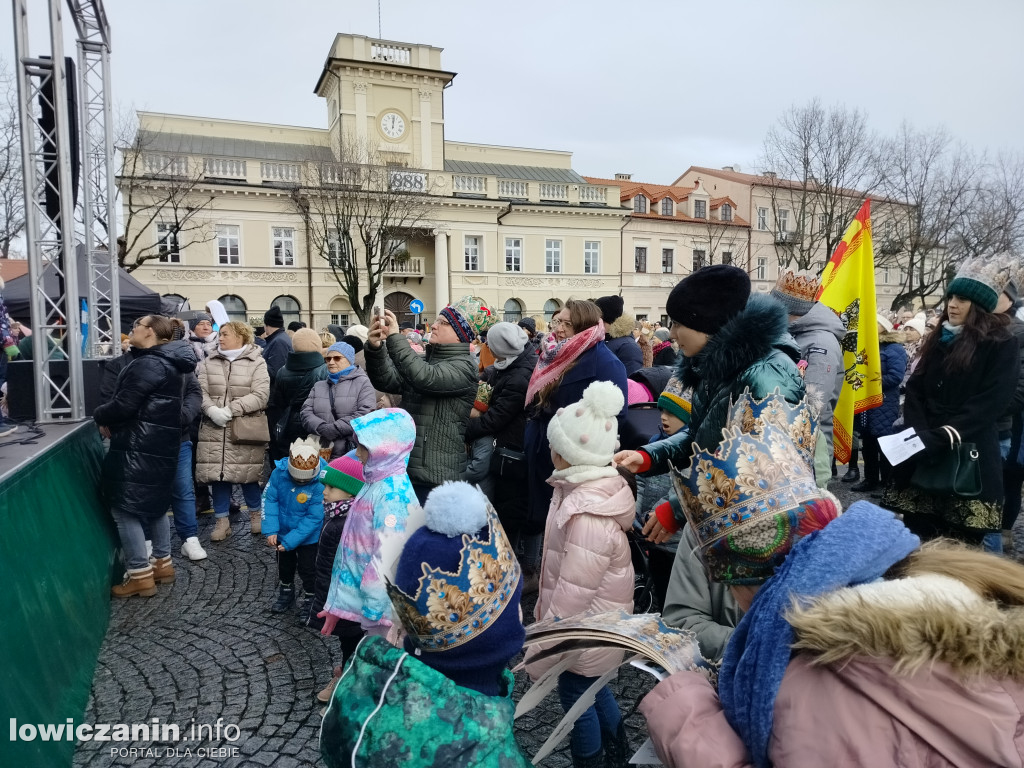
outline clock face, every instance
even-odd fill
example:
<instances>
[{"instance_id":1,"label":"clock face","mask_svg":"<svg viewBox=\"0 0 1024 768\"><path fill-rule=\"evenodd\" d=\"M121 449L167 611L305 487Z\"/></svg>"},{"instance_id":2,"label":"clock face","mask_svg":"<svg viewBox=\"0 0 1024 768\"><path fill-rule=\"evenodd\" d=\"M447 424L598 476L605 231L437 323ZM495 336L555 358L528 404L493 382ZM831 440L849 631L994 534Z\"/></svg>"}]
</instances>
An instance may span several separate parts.
<instances>
[{"instance_id":1,"label":"clock face","mask_svg":"<svg viewBox=\"0 0 1024 768\"><path fill-rule=\"evenodd\" d=\"M405 131L405 123L403 118L398 114L394 112L387 112L382 117L380 123L380 127L383 134L392 139L397 139L403 135Z\"/></svg>"}]
</instances>

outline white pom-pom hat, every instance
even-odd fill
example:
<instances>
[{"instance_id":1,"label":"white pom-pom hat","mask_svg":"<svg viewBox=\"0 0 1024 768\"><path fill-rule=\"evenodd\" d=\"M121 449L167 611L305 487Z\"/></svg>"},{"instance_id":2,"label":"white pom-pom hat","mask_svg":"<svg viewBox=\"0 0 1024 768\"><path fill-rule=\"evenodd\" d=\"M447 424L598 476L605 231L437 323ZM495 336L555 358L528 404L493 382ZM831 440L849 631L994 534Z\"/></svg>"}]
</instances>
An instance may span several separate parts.
<instances>
[{"instance_id":1,"label":"white pom-pom hat","mask_svg":"<svg viewBox=\"0 0 1024 768\"><path fill-rule=\"evenodd\" d=\"M582 400L558 410L549 423L547 433L550 447L571 465L608 466L618 448L618 426L616 418L623 408L625 400L621 390L611 382L599 381L589 385L584 391Z\"/></svg>"}]
</instances>

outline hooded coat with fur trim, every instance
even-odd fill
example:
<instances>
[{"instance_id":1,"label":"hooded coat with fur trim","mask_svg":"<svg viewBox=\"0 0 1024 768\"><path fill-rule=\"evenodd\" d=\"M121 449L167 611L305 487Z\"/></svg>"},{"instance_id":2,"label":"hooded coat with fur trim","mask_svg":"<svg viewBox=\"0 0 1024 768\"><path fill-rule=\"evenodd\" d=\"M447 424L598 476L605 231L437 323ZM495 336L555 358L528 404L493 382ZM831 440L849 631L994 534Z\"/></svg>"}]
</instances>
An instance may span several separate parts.
<instances>
[{"instance_id":1,"label":"hooded coat with fur trim","mask_svg":"<svg viewBox=\"0 0 1024 768\"><path fill-rule=\"evenodd\" d=\"M636 322L634 316L625 313L606 327L606 344L608 348L623 364L628 376L643 367L643 357L641 348L633 337L632 332Z\"/></svg>"},{"instance_id":2,"label":"hooded coat with fur trim","mask_svg":"<svg viewBox=\"0 0 1024 768\"><path fill-rule=\"evenodd\" d=\"M669 460L678 468L689 465L692 444L696 443L704 449L711 449L720 443L731 403L748 388L754 397L763 398L777 389L788 402L798 402L805 395L804 383L796 364L800 357L800 350L788 332L788 317L782 304L769 296L755 294L750 297L744 310L727 322L718 333L710 336L704 349L693 358L681 357L676 374L685 387L693 387L690 428L668 438L645 446L641 449L650 459L650 467L644 474L653 475L667 473Z\"/></svg>"},{"instance_id":3,"label":"hooded coat with fur trim","mask_svg":"<svg viewBox=\"0 0 1024 768\"><path fill-rule=\"evenodd\" d=\"M774 705L774 725L767 752L774 768L829 765L872 766L1024 766L1024 660L1018 650L1024 645L1024 608L1005 609L982 598L957 579L931 574L910 574L907 578L848 587L821 596L787 616L796 636L795 653L786 670ZM745 745L727 721L717 695L705 678L693 672L680 672L664 680L640 704L657 752L667 766L751 766Z\"/></svg>"},{"instance_id":4,"label":"hooded coat with fur trim","mask_svg":"<svg viewBox=\"0 0 1024 768\"><path fill-rule=\"evenodd\" d=\"M624 479L612 467L573 467L557 472L547 481L554 489L547 520L535 618L539 620L559 616L570 616L589 611L633 610L634 571L626 531L631 528L635 513L635 500ZM593 649L584 652L568 671L593 678L602 675L621 663L622 651ZM531 658L546 646L542 644L526 651L527 670L534 680L560 661L559 655L530 663Z\"/></svg>"}]
</instances>

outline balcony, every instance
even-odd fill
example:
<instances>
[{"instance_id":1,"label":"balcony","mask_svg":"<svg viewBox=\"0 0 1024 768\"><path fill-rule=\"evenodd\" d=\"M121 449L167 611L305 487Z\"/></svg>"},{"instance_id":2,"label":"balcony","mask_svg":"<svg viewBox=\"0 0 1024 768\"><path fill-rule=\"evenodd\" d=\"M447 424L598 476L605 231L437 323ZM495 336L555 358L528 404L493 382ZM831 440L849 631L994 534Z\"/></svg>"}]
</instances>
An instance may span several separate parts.
<instances>
[{"instance_id":1,"label":"balcony","mask_svg":"<svg viewBox=\"0 0 1024 768\"><path fill-rule=\"evenodd\" d=\"M203 172L206 177L229 179L237 179L245 181L246 177L246 161L227 158L203 158Z\"/></svg>"},{"instance_id":2,"label":"balcony","mask_svg":"<svg viewBox=\"0 0 1024 768\"><path fill-rule=\"evenodd\" d=\"M421 257L408 257L404 258L395 258L389 259L384 271L383 276L394 282L400 281L407 282L409 278L415 278L420 284L425 276L425 270L424 259Z\"/></svg>"},{"instance_id":3,"label":"balcony","mask_svg":"<svg viewBox=\"0 0 1024 768\"><path fill-rule=\"evenodd\" d=\"M453 176L453 189L455 193L460 194L487 195L487 177L472 175L458 174Z\"/></svg>"},{"instance_id":4,"label":"balcony","mask_svg":"<svg viewBox=\"0 0 1024 768\"><path fill-rule=\"evenodd\" d=\"M607 204L608 187L604 186L584 185L579 188L579 201L582 203L594 203Z\"/></svg>"},{"instance_id":5,"label":"balcony","mask_svg":"<svg viewBox=\"0 0 1024 768\"><path fill-rule=\"evenodd\" d=\"M529 195L529 183L524 181L512 181L502 179L498 181L498 197L505 198L528 199Z\"/></svg>"},{"instance_id":6,"label":"balcony","mask_svg":"<svg viewBox=\"0 0 1024 768\"><path fill-rule=\"evenodd\" d=\"M166 176L188 176L189 168L188 158L184 156L145 153L143 160L143 170L147 174Z\"/></svg>"},{"instance_id":7,"label":"balcony","mask_svg":"<svg viewBox=\"0 0 1024 768\"><path fill-rule=\"evenodd\" d=\"M261 180L265 181L281 183L299 183L301 179L301 166L296 163L288 163L260 162L260 169Z\"/></svg>"},{"instance_id":8,"label":"balcony","mask_svg":"<svg viewBox=\"0 0 1024 768\"><path fill-rule=\"evenodd\" d=\"M412 56L412 49L408 47L380 42L376 42L371 45L371 59L375 61L382 61L397 64L410 65Z\"/></svg>"},{"instance_id":9,"label":"balcony","mask_svg":"<svg viewBox=\"0 0 1024 768\"><path fill-rule=\"evenodd\" d=\"M540 183L539 188L540 201L568 201L569 197L567 184L544 183Z\"/></svg>"}]
</instances>

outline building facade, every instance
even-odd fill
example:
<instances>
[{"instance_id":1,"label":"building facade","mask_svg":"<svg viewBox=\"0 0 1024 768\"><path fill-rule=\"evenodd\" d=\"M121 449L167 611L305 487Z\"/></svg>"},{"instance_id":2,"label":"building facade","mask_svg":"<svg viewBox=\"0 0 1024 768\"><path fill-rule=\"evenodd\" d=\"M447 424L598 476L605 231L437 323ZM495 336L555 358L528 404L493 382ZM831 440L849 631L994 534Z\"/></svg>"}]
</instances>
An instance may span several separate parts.
<instances>
[{"instance_id":1,"label":"building facade","mask_svg":"<svg viewBox=\"0 0 1024 768\"><path fill-rule=\"evenodd\" d=\"M694 270L710 264L734 264L750 271L746 260L750 229L750 223L738 215L736 202L727 196L712 197L699 181L687 186L669 186L633 181L628 174L617 174L614 179L586 177L592 185L619 185L621 203L629 212L629 218L622 230L620 258L621 268L621 292L626 307L640 318L668 322L665 305L668 293L677 282Z\"/></svg>"},{"instance_id":2,"label":"building facade","mask_svg":"<svg viewBox=\"0 0 1024 768\"><path fill-rule=\"evenodd\" d=\"M145 112L139 113L138 173L119 178L127 230L124 241L159 245L159 256L140 265L134 276L164 295L187 298L194 309L219 298L233 317L259 322L266 308L279 305L287 320L301 320L315 327L357 322L355 311L335 276L338 257L333 244L316 235L298 200L309 192L310 169L340 168L356 151L387 164L390 190L422 196L423 208L415 224L402 232L401 256L383 264L383 304L410 321L412 301L422 301L428 321L451 299L472 293L507 319L552 316L566 299L618 293L621 280L621 229L628 213L620 205L620 190L613 182L592 184L573 170L571 153L445 141L443 97L455 74L442 69L440 48L338 34L315 88L326 106L326 128L308 128ZM189 226L182 226L175 205L167 205L168 186L189 178L188 198L193 211ZM133 206L158 213L129 215L126 188L131 185ZM360 263L359 242L350 257Z\"/></svg>"}]
</instances>

